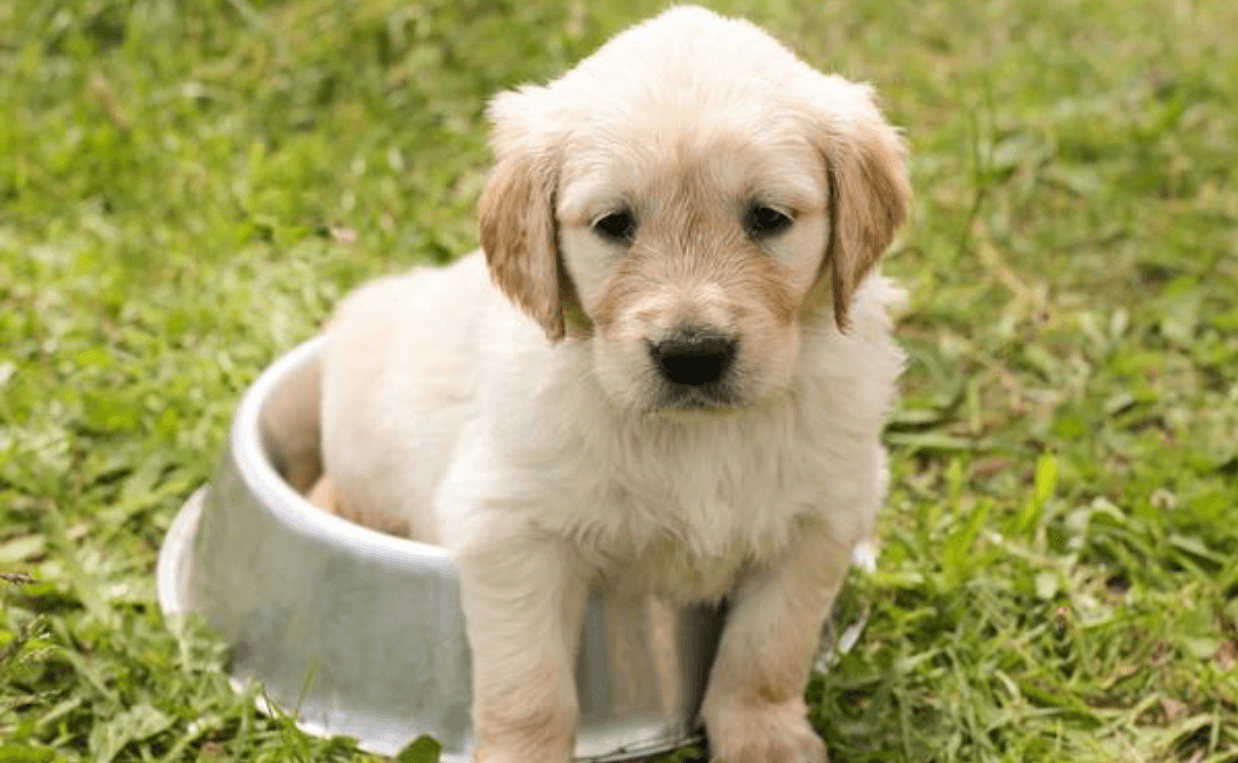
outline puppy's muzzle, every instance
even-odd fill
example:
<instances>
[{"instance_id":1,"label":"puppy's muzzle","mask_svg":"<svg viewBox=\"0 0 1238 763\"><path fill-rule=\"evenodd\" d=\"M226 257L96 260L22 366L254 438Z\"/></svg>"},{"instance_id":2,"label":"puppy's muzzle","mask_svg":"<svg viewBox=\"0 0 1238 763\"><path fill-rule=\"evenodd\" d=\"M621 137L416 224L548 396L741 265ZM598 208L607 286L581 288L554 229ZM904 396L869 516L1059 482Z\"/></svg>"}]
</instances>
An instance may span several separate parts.
<instances>
[{"instance_id":1,"label":"puppy's muzzle","mask_svg":"<svg viewBox=\"0 0 1238 763\"><path fill-rule=\"evenodd\" d=\"M713 331L697 329L682 329L659 341L650 343L649 350L653 363L666 380L676 385L699 387L717 382L723 378L732 366L735 358L738 342Z\"/></svg>"}]
</instances>

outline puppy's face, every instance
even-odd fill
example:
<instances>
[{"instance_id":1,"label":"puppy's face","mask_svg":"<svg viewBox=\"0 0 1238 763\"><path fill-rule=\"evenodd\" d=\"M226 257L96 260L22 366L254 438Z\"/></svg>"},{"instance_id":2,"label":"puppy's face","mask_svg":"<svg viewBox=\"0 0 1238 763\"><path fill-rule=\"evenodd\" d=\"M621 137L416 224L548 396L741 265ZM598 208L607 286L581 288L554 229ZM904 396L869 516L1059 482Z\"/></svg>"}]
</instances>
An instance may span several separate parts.
<instances>
[{"instance_id":1,"label":"puppy's face","mask_svg":"<svg viewBox=\"0 0 1238 763\"><path fill-rule=\"evenodd\" d=\"M697 9L681 8L627 31L555 84L502 95L492 104L499 161L482 201L482 242L496 283L543 326L551 340L568 335L591 340L597 377L614 403L636 410L736 407L753 404L784 389L793 377L801 323L832 307L834 320L843 328L850 294L888 244L905 211L907 191L901 142L873 106L868 89L816 73L755 27Z\"/></svg>"},{"instance_id":2,"label":"puppy's face","mask_svg":"<svg viewBox=\"0 0 1238 763\"><path fill-rule=\"evenodd\" d=\"M576 297L591 326L596 374L611 398L623 406L637 409L698 408L747 405L775 392L788 384L797 353L800 311L825 256L828 227L828 190L823 160L793 123L655 107L615 124L607 122L580 129L563 157L557 207L559 251Z\"/></svg>"}]
</instances>

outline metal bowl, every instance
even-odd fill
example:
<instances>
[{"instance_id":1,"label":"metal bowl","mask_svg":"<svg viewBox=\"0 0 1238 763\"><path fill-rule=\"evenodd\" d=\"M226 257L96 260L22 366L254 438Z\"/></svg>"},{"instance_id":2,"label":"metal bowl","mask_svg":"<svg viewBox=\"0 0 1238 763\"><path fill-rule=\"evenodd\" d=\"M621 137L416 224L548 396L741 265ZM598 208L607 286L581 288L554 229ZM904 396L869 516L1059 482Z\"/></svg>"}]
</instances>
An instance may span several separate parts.
<instances>
[{"instance_id":1,"label":"metal bowl","mask_svg":"<svg viewBox=\"0 0 1238 763\"><path fill-rule=\"evenodd\" d=\"M197 611L233 646L230 671L236 686L256 679L262 682L266 699L297 719L299 726L311 734L354 736L369 751L392 756L418 736L429 733L444 745L443 761L464 763L473 753L470 662L456 570L445 549L376 532L315 508L293 487L309 485L322 469L318 447L319 356L322 338L304 343L269 367L245 394L235 416L228 446L212 482L189 499L171 526L160 553L157 572L158 598L165 615ZM696 716L721 629L722 612L702 606L672 610L654 600L619 600L595 591L587 611L576 667L581 714L576 760L613 761L637 759L700 740Z\"/></svg>"}]
</instances>

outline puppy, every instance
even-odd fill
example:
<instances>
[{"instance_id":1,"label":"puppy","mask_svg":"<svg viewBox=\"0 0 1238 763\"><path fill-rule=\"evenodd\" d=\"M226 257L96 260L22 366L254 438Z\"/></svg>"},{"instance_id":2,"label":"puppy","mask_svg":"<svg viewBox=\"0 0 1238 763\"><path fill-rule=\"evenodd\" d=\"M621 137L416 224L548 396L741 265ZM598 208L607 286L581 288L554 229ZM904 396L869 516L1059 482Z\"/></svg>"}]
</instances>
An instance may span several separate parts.
<instances>
[{"instance_id":1,"label":"puppy","mask_svg":"<svg viewBox=\"0 0 1238 763\"><path fill-rule=\"evenodd\" d=\"M818 73L755 26L683 6L623 32L560 79L498 95L490 105L497 161L480 201L481 252L442 269L424 269L364 286L344 302L329 328L323 371L322 430L326 479L315 499L359 520L447 546L458 565L475 677L474 727L492 763L562 763L570 758L578 712L573 667L587 593L595 585L660 594L674 602L729 601L728 617L701 711L715 759L732 763L822 763L826 749L807 721L803 692L821 629L857 543L867 538L886 487L885 457L879 438L905 357L893 341L886 311L902 294L873 269L905 215L910 195L903 142L874 104L870 88Z\"/></svg>"}]
</instances>

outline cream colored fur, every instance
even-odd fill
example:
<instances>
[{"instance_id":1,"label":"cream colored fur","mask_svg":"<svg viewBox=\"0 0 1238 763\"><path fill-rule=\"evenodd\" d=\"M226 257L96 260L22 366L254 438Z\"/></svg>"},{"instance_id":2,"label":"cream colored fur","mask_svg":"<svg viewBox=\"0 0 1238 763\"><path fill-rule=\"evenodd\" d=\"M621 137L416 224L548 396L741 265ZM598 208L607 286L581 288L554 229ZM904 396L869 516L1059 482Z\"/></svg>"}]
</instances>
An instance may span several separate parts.
<instances>
[{"instance_id":1,"label":"cream colored fur","mask_svg":"<svg viewBox=\"0 0 1238 763\"><path fill-rule=\"evenodd\" d=\"M475 725L491 763L562 763L570 757L577 714L572 668L586 593L596 583L662 594L677 602L730 600L729 615L702 712L715 759L729 763L822 763L826 750L806 720L802 695L820 630L857 544L868 538L885 490L885 457L879 438L903 362L886 311L902 294L872 270L905 215L909 195L902 142L877 111L868 88L814 72L760 29L695 8L676 8L617 37L558 81L501 95L492 104L497 162L481 205L483 249L443 269L424 269L367 285L346 300L331 323L323 373L322 435L327 482L318 487L318 501L353 517L447 546L459 567L475 676ZM724 400L693 391L675 401L651 360L649 345L685 325L711 327L739 342ZM770 206L795 220L776 236L756 235L743 222L754 205ZM629 210L637 224L627 242L601 236L593 224L615 210Z\"/></svg>"}]
</instances>

